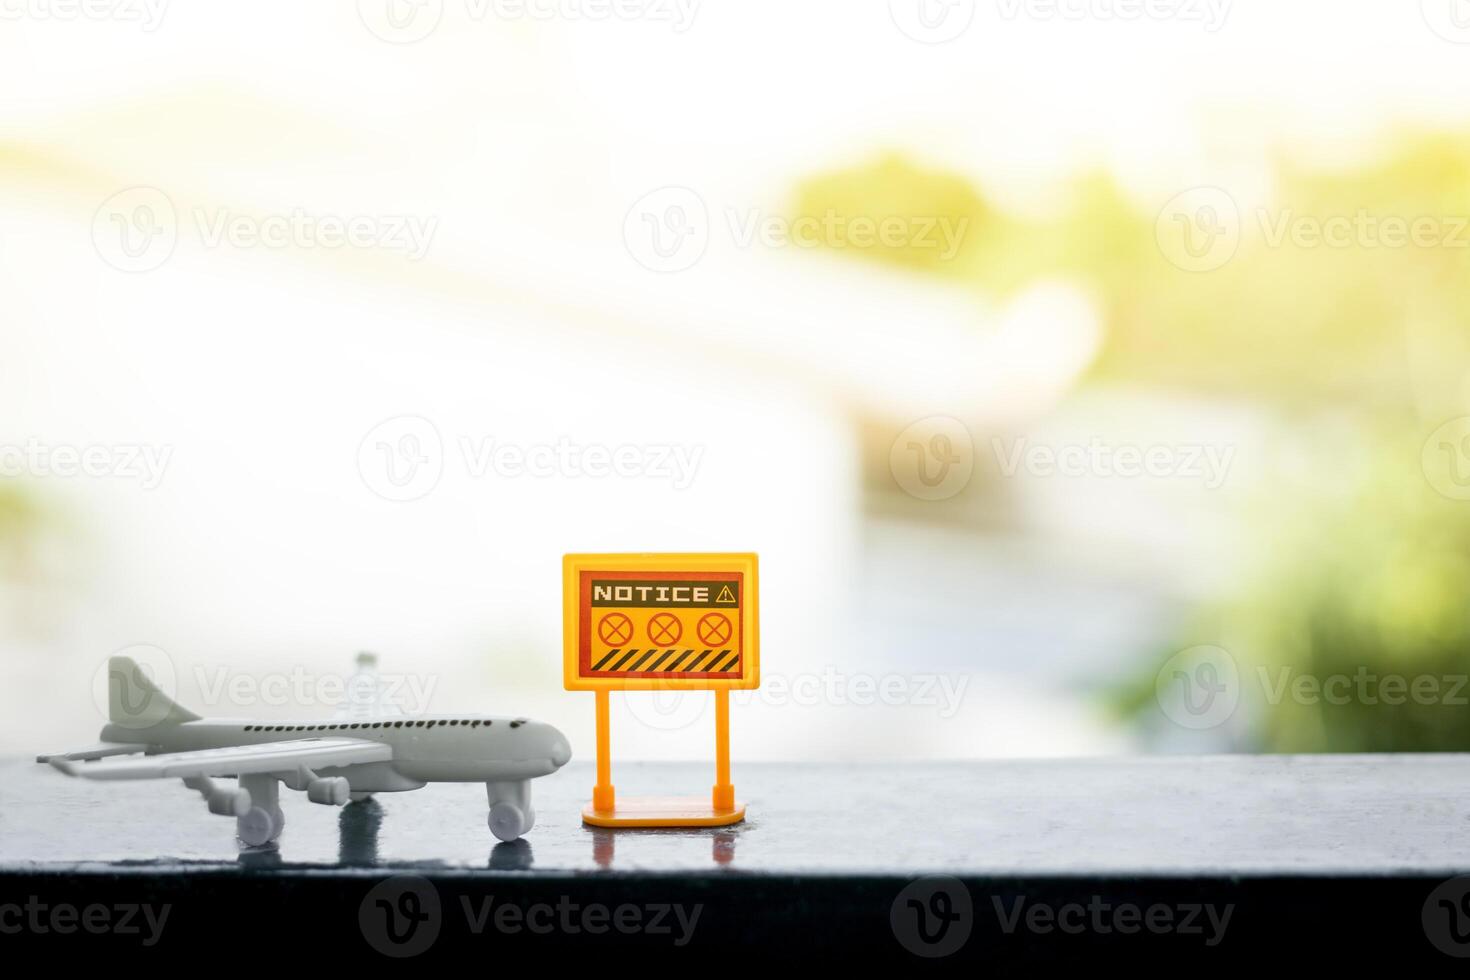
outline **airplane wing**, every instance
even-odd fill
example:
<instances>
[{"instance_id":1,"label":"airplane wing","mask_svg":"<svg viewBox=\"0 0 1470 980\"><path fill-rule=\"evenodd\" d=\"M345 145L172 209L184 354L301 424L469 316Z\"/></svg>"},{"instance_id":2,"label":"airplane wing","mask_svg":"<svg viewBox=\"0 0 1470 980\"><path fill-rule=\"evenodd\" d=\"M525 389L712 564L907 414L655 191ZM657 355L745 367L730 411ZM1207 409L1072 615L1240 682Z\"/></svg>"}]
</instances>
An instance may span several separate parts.
<instances>
[{"instance_id":1,"label":"airplane wing","mask_svg":"<svg viewBox=\"0 0 1470 980\"><path fill-rule=\"evenodd\" d=\"M148 747L146 743L126 743L102 742L94 745L66 752L43 754L36 757L37 763L48 763L55 759L65 759L75 761L89 761L110 756L138 753L143 751Z\"/></svg>"},{"instance_id":2,"label":"airplane wing","mask_svg":"<svg viewBox=\"0 0 1470 980\"><path fill-rule=\"evenodd\" d=\"M51 765L69 775L101 780L127 780L160 778L213 776L226 777L258 773L291 772L302 766L314 769L390 760L392 756L391 746L380 742L349 738L320 738L291 740L239 746L149 755L137 755L81 761L58 756L47 759Z\"/></svg>"}]
</instances>

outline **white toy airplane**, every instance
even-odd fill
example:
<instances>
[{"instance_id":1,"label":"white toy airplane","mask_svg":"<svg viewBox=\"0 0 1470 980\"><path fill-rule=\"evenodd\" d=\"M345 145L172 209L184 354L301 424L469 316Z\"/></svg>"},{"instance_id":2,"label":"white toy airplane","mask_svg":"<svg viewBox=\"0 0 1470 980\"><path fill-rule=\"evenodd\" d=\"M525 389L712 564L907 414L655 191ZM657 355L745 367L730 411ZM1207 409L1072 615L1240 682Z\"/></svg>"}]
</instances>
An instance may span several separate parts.
<instances>
[{"instance_id":1,"label":"white toy airplane","mask_svg":"<svg viewBox=\"0 0 1470 980\"><path fill-rule=\"evenodd\" d=\"M306 794L312 802L338 806L374 793L415 790L432 781L487 783L490 830L502 841L516 840L535 824L528 780L553 773L571 759L568 741L556 728L540 722L478 715L442 716L393 716L292 724L202 718L169 699L129 657L112 657L109 662L109 723L100 730L101 744L70 752L37 757L69 775L101 780L181 777L186 786L203 794L211 813L236 817L238 838L247 845L260 846L279 837L285 821L278 800L278 781ZM215 786L212 777L237 777L236 789Z\"/></svg>"}]
</instances>

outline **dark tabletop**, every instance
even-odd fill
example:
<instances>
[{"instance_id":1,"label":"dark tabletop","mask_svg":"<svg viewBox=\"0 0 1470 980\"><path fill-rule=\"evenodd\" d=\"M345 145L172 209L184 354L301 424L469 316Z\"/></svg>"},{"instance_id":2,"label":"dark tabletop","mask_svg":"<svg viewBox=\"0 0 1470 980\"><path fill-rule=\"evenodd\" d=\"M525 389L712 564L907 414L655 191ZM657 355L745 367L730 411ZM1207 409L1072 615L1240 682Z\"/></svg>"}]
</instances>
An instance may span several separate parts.
<instances>
[{"instance_id":1,"label":"dark tabletop","mask_svg":"<svg viewBox=\"0 0 1470 980\"><path fill-rule=\"evenodd\" d=\"M1470 867L1470 756L1167 757L867 766L738 764L733 772L738 795L750 806L747 822L726 829L594 831L579 820L593 777L589 766L578 763L533 784L538 825L520 843L496 843L487 829L484 787L446 783L338 808L309 804L303 794L281 791L288 825L278 847L243 851L233 838L233 820L208 814L200 798L177 781L87 782L20 760L0 764L0 874L7 894L35 893L78 902L100 895L177 902L186 916L195 901L208 905L214 923L244 914L291 916L278 930L321 916L351 933L367 890L393 876L424 878L447 907L489 894L535 900L697 902L711 909L699 937L713 949L768 937L908 957L907 943L895 941L895 909L920 908L899 894L915 881L956 881L974 908L976 930L995 934L977 948L988 956L1091 955L1123 940L1107 930L1076 937L1050 929L1007 929L1001 910L1021 901L1076 902L1235 906L1230 949L1238 953L1276 939L1280 930L1375 936L1439 956L1421 921L1431 891ZM619 795L708 793L712 772L701 764L620 765L613 770ZM213 935L199 923L187 935Z\"/></svg>"},{"instance_id":2,"label":"dark tabletop","mask_svg":"<svg viewBox=\"0 0 1470 980\"><path fill-rule=\"evenodd\" d=\"M537 824L520 845L499 846L487 830L485 789L479 784L438 784L341 808L309 804L303 794L281 790L288 825L277 849L243 854L261 867L413 867L555 871L813 873L1147 875L1246 874L1450 874L1470 869L1470 755L1410 756L1243 756L976 762L896 766L738 764L733 772L738 794L750 806L745 824L719 829L602 832L583 826L579 815L593 781L589 765L576 763L532 785ZM15 760L0 765L0 868L69 865L197 867L242 861L231 819L208 815L200 797L175 780L100 783L68 778L45 766ZM613 773L619 794L706 794L713 778L709 766L694 764L622 764Z\"/></svg>"}]
</instances>

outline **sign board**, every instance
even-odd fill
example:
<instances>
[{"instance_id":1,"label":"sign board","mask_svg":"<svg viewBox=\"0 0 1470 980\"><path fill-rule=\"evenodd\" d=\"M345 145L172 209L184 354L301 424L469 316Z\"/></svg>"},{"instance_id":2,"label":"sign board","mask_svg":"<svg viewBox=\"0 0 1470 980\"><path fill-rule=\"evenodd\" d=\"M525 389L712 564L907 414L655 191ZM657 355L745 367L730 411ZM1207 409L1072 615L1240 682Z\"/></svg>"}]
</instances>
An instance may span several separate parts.
<instances>
[{"instance_id":1,"label":"sign board","mask_svg":"<svg viewBox=\"0 0 1470 980\"><path fill-rule=\"evenodd\" d=\"M564 679L567 690L753 689L759 686L757 562L755 554L573 554L564 557Z\"/></svg>"}]
</instances>

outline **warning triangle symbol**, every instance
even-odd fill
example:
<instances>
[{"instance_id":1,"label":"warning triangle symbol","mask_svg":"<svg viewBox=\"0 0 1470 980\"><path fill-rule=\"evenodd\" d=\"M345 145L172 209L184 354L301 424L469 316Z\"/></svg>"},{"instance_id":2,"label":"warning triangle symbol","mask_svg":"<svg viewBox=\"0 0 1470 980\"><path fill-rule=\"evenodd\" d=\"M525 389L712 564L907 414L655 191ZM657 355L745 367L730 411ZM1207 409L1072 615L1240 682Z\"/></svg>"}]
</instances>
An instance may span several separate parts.
<instances>
[{"instance_id":1,"label":"warning triangle symbol","mask_svg":"<svg viewBox=\"0 0 1470 980\"><path fill-rule=\"evenodd\" d=\"M736 601L733 593L729 586L725 585L721 590L715 600L718 603L733 603Z\"/></svg>"}]
</instances>

